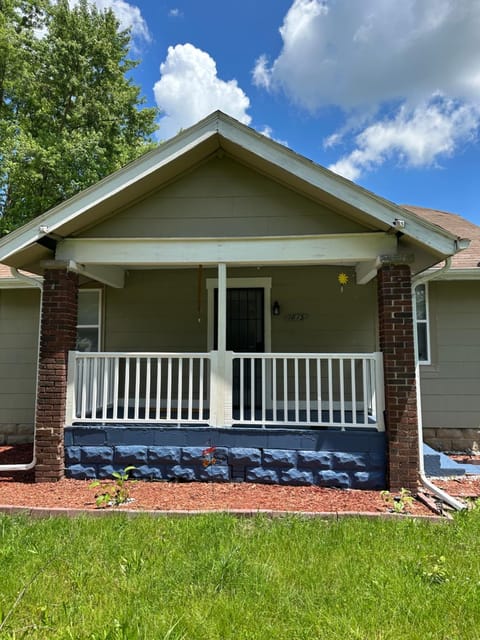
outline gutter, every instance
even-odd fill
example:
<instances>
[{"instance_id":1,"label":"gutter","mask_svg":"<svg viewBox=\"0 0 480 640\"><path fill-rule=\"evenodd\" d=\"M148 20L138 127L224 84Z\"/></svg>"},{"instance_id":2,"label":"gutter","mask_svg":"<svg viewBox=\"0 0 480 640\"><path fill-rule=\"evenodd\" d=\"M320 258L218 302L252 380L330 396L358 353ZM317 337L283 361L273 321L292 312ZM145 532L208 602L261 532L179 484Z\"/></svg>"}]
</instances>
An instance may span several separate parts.
<instances>
[{"instance_id":1,"label":"gutter","mask_svg":"<svg viewBox=\"0 0 480 640\"><path fill-rule=\"evenodd\" d=\"M425 476L423 448L423 425L421 399L420 367L418 357L417 341L414 339L415 363L416 391L417 408L418 430L419 465L419 474L422 485L441 500L456 510L461 511L467 509L466 505L435 485ZM414 317L416 321L415 287L420 284L425 284L425 283L443 276L450 268L452 259L448 256L443 267L433 272L421 274L412 278L412 292Z\"/></svg>"},{"instance_id":2,"label":"gutter","mask_svg":"<svg viewBox=\"0 0 480 640\"><path fill-rule=\"evenodd\" d=\"M28 463L7 465L0 465L0 471L28 471L33 469L36 465L36 418L35 416L34 429L33 454L32 461ZM42 307L43 285L43 280L21 273L15 268L11 267L10 270L13 277L30 285L40 289L40 311ZM39 317L39 331L37 353L37 368L36 387L35 398L38 394L38 368L40 345L41 317Z\"/></svg>"}]
</instances>

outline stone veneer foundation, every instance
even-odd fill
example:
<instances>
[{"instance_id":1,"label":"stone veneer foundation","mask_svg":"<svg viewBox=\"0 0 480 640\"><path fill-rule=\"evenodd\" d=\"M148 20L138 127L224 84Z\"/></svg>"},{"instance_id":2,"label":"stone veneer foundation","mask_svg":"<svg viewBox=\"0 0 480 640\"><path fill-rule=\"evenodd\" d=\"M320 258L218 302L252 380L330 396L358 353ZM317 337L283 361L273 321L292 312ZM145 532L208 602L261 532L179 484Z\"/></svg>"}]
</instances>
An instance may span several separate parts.
<instances>
[{"instance_id":1,"label":"stone veneer foundation","mask_svg":"<svg viewBox=\"0 0 480 640\"><path fill-rule=\"evenodd\" d=\"M476 428L455 428L440 427L436 428L423 428L423 440L435 450L446 451L452 451L465 452L469 451L480 452L480 429Z\"/></svg>"},{"instance_id":2,"label":"stone veneer foundation","mask_svg":"<svg viewBox=\"0 0 480 640\"><path fill-rule=\"evenodd\" d=\"M228 481L294 485L312 485L328 487L367 489L381 489L385 487L385 435L375 431L309 431L246 429L241 428L229 429L201 428L96 426L92 427L68 427L65 431L65 472L67 477L78 479L111 477L112 471L119 471L130 465L136 466L133 476L144 479L178 481ZM215 462L205 467L206 456L203 450L213 446Z\"/></svg>"}]
</instances>

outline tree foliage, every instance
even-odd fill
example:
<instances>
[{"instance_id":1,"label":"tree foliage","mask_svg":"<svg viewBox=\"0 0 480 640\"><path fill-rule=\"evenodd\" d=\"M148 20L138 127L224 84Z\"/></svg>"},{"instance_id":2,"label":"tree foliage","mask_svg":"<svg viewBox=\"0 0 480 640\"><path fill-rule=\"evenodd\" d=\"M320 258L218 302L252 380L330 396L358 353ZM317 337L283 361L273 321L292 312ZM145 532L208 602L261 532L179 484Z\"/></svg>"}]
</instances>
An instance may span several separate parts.
<instances>
[{"instance_id":1,"label":"tree foliage","mask_svg":"<svg viewBox=\"0 0 480 640\"><path fill-rule=\"evenodd\" d=\"M0 0L0 236L78 192L129 162L152 146L151 135L155 129L156 109L142 107L144 101L138 88L127 75L138 63L129 59L130 37L129 31L121 31L112 10L101 11L84 0L71 7L67 0Z\"/></svg>"}]
</instances>

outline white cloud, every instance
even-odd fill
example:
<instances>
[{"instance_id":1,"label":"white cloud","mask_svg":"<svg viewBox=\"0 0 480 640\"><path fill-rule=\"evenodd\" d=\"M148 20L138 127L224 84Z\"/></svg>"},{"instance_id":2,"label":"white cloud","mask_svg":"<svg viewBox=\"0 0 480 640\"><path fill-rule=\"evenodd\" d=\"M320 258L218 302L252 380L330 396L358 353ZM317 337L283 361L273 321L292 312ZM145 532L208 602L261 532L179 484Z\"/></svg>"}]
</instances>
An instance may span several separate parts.
<instances>
[{"instance_id":1,"label":"white cloud","mask_svg":"<svg viewBox=\"0 0 480 640\"><path fill-rule=\"evenodd\" d=\"M151 38L147 24L141 13L140 9L136 5L128 3L124 0L90 0L90 4L95 5L99 10L112 9L119 22L121 30L131 29L132 37L138 39L142 39L148 42ZM70 7L78 4L78 0L69 0Z\"/></svg>"},{"instance_id":2,"label":"white cloud","mask_svg":"<svg viewBox=\"0 0 480 640\"><path fill-rule=\"evenodd\" d=\"M460 103L438 95L430 100L414 108L403 105L393 117L384 119L365 128L355 139L357 148L328 168L349 179L358 180L364 172L373 169L392 157L402 164L409 167L422 167L434 165L439 158L452 155L460 146L475 138L480 127L480 105Z\"/></svg>"},{"instance_id":3,"label":"white cloud","mask_svg":"<svg viewBox=\"0 0 480 640\"><path fill-rule=\"evenodd\" d=\"M270 89L282 90L294 101L312 111L326 105L336 105L346 109L371 105L382 101L404 99L425 100L436 91L468 99L480 98L480 48L477 43L480 30L480 2L469 0L363 0L294 0L284 19L280 32L283 42L282 51L269 67L265 54L259 57L253 72L254 83Z\"/></svg>"},{"instance_id":4,"label":"white cloud","mask_svg":"<svg viewBox=\"0 0 480 640\"><path fill-rule=\"evenodd\" d=\"M219 109L246 124L251 123L251 117L247 113L250 103L249 98L238 85L236 80L225 81L218 77L216 64L213 58L207 53L189 43L169 47L167 57L160 67L161 78L154 85L155 100L164 115L160 121L160 136L164 139L175 135L179 130L195 123L213 111Z\"/></svg>"},{"instance_id":5,"label":"white cloud","mask_svg":"<svg viewBox=\"0 0 480 640\"><path fill-rule=\"evenodd\" d=\"M173 18L182 17L183 15L183 13L177 8L173 8L168 11L168 16Z\"/></svg>"},{"instance_id":6,"label":"white cloud","mask_svg":"<svg viewBox=\"0 0 480 640\"><path fill-rule=\"evenodd\" d=\"M293 0L280 29L283 46L278 56L270 63L265 55L258 57L253 73L253 83L270 91L282 91L295 103L313 113L329 106L338 107L346 116L346 123L324 140L324 148L339 148L340 143L354 148L330 168L353 180L387 161L411 167L434 166L441 158L456 153L461 145L474 139L480 127L480 48L477 43L480 30L480 1L472 0Z\"/></svg>"}]
</instances>

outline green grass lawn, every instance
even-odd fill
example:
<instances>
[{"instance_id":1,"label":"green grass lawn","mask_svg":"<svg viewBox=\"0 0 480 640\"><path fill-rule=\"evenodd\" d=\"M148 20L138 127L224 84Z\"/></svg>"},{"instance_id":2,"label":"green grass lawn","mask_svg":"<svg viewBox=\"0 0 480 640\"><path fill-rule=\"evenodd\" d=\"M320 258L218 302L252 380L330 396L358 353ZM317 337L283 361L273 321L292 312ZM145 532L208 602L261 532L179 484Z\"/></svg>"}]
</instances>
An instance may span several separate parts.
<instances>
[{"instance_id":1,"label":"green grass lawn","mask_svg":"<svg viewBox=\"0 0 480 640\"><path fill-rule=\"evenodd\" d=\"M242 518L216 514L183 518L152 518L144 516L131 519L122 514L109 518L31 520L23 517L0 516L0 638L118 640L123 639L174 640L233 639L237 640L386 639L480 639L480 508L471 512L458 514L452 524L432 524L400 517L394 521L352 519L336 521L290 517L271 519L266 517Z\"/></svg>"}]
</instances>

